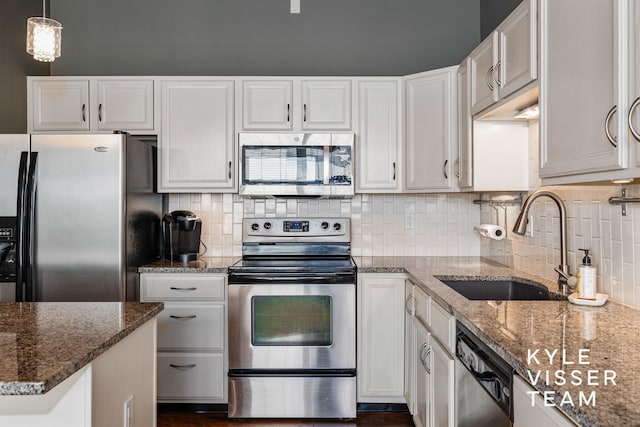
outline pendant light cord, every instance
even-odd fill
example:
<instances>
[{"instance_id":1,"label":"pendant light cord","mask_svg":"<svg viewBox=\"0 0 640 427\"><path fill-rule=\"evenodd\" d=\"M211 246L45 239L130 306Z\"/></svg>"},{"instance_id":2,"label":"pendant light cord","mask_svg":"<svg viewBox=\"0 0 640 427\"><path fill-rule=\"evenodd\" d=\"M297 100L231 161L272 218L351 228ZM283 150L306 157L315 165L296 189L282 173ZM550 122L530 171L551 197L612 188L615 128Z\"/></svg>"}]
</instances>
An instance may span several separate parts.
<instances>
[{"instance_id":1,"label":"pendant light cord","mask_svg":"<svg viewBox=\"0 0 640 427\"><path fill-rule=\"evenodd\" d=\"M43 18L46 18L46 0L43 0Z\"/></svg>"}]
</instances>

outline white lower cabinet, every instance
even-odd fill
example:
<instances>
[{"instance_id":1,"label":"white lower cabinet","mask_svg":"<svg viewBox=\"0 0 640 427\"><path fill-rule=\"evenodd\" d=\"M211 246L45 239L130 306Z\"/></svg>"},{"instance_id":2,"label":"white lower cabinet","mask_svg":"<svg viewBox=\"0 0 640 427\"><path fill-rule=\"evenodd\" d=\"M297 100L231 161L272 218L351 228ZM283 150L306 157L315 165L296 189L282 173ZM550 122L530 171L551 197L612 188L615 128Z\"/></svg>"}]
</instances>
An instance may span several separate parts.
<instances>
[{"instance_id":1,"label":"white lower cabinet","mask_svg":"<svg viewBox=\"0 0 640 427\"><path fill-rule=\"evenodd\" d=\"M432 397L431 352L430 347L431 335L425 326L419 320L415 320L414 325L414 333L416 346L414 352L415 370L415 403L413 415L414 423L416 427L428 427L432 425Z\"/></svg>"},{"instance_id":2,"label":"white lower cabinet","mask_svg":"<svg viewBox=\"0 0 640 427\"><path fill-rule=\"evenodd\" d=\"M414 424L418 427L455 427L455 370L455 318L448 311L416 285L407 280L406 291L405 334L411 336L410 344L405 343L405 350L408 354L405 359L405 394L407 404L413 416Z\"/></svg>"},{"instance_id":3,"label":"white lower cabinet","mask_svg":"<svg viewBox=\"0 0 640 427\"><path fill-rule=\"evenodd\" d=\"M513 384L514 427L538 427L542 426L549 427L574 427L577 425L558 410L555 406L545 406L542 396L536 393L536 390L524 380L517 375L514 375ZM532 402L532 395L530 392L534 393Z\"/></svg>"},{"instance_id":4,"label":"white lower cabinet","mask_svg":"<svg viewBox=\"0 0 640 427\"><path fill-rule=\"evenodd\" d=\"M437 427L445 427L454 426L455 415L454 394L454 368L455 360L453 356L446 350L442 346L437 340L432 339L430 349L432 367L432 371L431 375L433 383L432 405L433 421L432 426Z\"/></svg>"},{"instance_id":5,"label":"white lower cabinet","mask_svg":"<svg viewBox=\"0 0 640 427\"><path fill-rule=\"evenodd\" d=\"M157 365L158 381L158 401L164 401L205 402L226 400L225 391L226 375L224 357L223 353L196 353L174 352L159 352Z\"/></svg>"},{"instance_id":6,"label":"white lower cabinet","mask_svg":"<svg viewBox=\"0 0 640 427\"><path fill-rule=\"evenodd\" d=\"M415 349L414 320L415 301L414 294L414 285L410 280L405 280L405 329L404 334L405 338L404 363L404 388L405 400L409 411L412 415L414 411L415 356Z\"/></svg>"},{"instance_id":7,"label":"white lower cabinet","mask_svg":"<svg viewBox=\"0 0 640 427\"><path fill-rule=\"evenodd\" d=\"M405 282L403 274L365 274L358 274L357 297L358 326L357 337L357 401L363 403L404 403L404 326Z\"/></svg>"},{"instance_id":8,"label":"white lower cabinet","mask_svg":"<svg viewBox=\"0 0 640 427\"><path fill-rule=\"evenodd\" d=\"M165 308L158 316L157 348L158 401L165 403L227 403L227 380L226 376L228 363L227 344L227 307L226 274L184 273L141 273L141 301L165 301Z\"/></svg>"}]
</instances>

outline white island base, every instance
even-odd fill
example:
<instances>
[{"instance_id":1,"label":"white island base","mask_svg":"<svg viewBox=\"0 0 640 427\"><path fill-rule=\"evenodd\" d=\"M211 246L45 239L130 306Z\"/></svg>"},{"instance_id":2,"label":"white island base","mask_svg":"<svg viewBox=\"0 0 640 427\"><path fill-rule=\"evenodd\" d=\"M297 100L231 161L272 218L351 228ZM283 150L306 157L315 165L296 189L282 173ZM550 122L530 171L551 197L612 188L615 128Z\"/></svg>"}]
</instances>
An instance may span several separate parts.
<instances>
[{"instance_id":1,"label":"white island base","mask_svg":"<svg viewBox=\"0 0 640 427\"><path fill-rule=\"evenodd\" d=\"M156 425L156 321L155 317L84 367L43 395L0 396L0 426L41 427L80 427L147 426L151 427Z\"/></svg>"}]
</instances>

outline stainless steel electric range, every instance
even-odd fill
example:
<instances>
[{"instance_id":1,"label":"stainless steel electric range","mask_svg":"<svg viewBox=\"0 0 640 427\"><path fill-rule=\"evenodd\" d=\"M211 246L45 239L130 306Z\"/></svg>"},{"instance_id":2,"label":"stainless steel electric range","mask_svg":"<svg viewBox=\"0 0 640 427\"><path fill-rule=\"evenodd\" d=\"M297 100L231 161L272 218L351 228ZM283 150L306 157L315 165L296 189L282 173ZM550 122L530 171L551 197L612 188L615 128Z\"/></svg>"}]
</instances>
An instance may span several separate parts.
<instances>
[{"instance_id":1,"label":"stainless steel electric range","mask_svg":"<svg viewBox=\"0 0 640 427\"><path fill-rule=\"evenodd\" d=\"M356 418L356 267L351 257L350 234L350 220L346 218L256 218L243 220L243 259L229 268L229 418Z\"/></svg>"}]
</instances>

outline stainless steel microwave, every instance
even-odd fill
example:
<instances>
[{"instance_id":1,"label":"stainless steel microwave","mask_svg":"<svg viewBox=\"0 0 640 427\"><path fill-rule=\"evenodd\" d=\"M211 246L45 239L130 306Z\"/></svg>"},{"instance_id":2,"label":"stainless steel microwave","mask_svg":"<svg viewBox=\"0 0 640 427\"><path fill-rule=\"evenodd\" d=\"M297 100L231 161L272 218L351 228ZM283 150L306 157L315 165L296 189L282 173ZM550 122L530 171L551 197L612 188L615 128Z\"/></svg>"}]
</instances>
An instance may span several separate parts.
<instances>
[{"instance_id":1,"label":"stainless steel microwave","mask_svg":"<svg viewBox=\"0 0 640 427\"><path fill-rule=\"evenodd\" d=\"M239 133L240 173L240 195L253 197L352 197L354 193L354 133Z\"/></svg>"}]
</instances>

